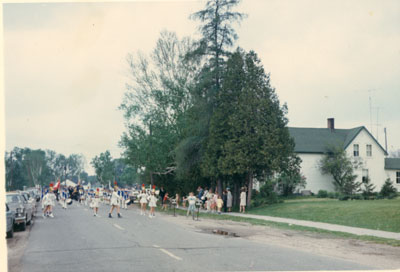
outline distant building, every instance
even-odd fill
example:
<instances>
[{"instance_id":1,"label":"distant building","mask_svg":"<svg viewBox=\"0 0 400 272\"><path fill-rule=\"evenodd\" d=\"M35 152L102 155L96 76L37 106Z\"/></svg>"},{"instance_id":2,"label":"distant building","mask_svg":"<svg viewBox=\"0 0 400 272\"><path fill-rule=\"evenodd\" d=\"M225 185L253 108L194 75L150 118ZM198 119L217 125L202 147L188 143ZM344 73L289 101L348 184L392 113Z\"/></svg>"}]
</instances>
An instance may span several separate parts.
<instances>
[{"instance_id":1,"label":"distant building","mask_svg":"<svg viewBox=\"0 0 400 272\"><path fill-rule=\"evenodd\" d=\"M357 181L363 181L366 177L370 178L371 183L375 185L375 190L379 191L387 178L391 179L397 189L400 190L400 158L387 158L388 154L387 152L364 126L348 129L336 129L334 126L334 118L329 118L327 128L307 128L289 127L289 131L295 142L295 151L302 160L301 167L302 174L306 177L306 190L316 193L320 190L334 191L333 179L331 175L323 175L320 170L319 163L327 149L325 149L329 146L339 145L343 146L348 155L353 161L362 163L360 168L354 170L357 176Z\"/></svg>"}]
</instances>

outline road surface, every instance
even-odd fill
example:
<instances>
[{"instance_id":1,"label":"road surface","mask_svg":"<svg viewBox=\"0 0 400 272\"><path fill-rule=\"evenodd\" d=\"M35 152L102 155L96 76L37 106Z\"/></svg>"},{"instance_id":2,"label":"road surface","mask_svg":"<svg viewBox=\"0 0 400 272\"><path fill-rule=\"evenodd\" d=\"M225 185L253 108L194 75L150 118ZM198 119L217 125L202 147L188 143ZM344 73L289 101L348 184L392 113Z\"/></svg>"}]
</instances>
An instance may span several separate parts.
<instances>
[{"instance_id":1,"label":"road surface","mask_svg":"<svg viewBox=\"0 0 400 272\"><path fill-rule=\"evenodd\" d=\"M109 206L100 206L99 217L94 217L90 209L85 206L79 206L75 203L64 210L57 206L54 213L56 218L42 218L38 212L36 221L31 230L24 253L21 259L21 270L27 272L66 271L83 272L96 271L211 271L297 270L364 270L377 268L347 261L304 252L299 247L297 250L258 243L237 237L229 237L208 233L194 231L162 218L169 215L159 215L154 218L140 215L139 209L130 207L130 209L121 211L123 218L117 218L115 212L112 219L107 217Z\"/></svg>"}]
</instances>

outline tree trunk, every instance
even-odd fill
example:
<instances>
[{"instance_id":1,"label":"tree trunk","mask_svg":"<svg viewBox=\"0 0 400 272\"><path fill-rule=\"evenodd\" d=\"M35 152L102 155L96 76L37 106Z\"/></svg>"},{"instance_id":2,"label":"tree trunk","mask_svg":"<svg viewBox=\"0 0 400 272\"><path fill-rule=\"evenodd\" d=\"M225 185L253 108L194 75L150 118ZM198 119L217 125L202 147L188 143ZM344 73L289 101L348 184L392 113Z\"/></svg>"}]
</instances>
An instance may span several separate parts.
<instances>
[{"instance_id":1,"label":"tree trunk","mask_svg":"<svg viewBox=\"0 0 400 272\"><path fill-rule=\"evenodd\" d=\"M218 195L222 196L222 183L220 178L218 178L217 181L217 185Z\"/></svg>"},{"instance_id":2,"label":"tree trunk","mask_svg":"<svg viewBox=\"0 0 400 272\"><path fill-rule=\"evenodd\" d=\"M153 173L154 172L150 171L150 179L151 183L151 187L152 189L154 184L153 177Z\"/></svg>"},{"instance_id":3,"label":"tree trunk","mask_svg":"<svg viewBox=\"0 0 400 272\"><path fill-rule=\"evenodd\" d=\"M247 201L247 207L250 207L251 199L252 195L253 183L253 176L251 170L248 174L247 180L248 184Z\"/></svg>"},{"instance_id":4,"label":"tree trunk","mask_svg":"<svg viewBox=\"0 0 400 272\"><path fill-rule=\"evenodd\" d=\"M233 206L237 206L239 203L238 204L239 196L239 187L237 183L235 181L233 191Z\"/></svg>"}]
</instances>

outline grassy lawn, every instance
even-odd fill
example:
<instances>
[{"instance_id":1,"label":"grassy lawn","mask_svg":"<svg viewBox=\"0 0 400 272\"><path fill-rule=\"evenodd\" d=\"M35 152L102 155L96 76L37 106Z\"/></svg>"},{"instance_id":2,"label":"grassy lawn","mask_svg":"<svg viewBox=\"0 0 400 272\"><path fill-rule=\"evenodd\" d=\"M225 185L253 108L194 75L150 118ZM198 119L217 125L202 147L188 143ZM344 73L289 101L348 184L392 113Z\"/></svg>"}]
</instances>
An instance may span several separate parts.
<instances>
[{"instance_id":1,"label":"grassy lawn","mask_svg":"<svg viewBox=\"0 0 400 272\"><path fill-rule=\"evenodd\" d=\"M200 221L202 217L205 218L217 220L226 220L238 222L245 222L249 223L253 225L260 225L275 228L281 229L301 231L323 235L327 237L334 238L339 238L352 239L371 242L374 243L390 245L396 247L400 247L400 241L398 240L382 238L370 236L361 236L347 233L330 231L326 230L309 227L295 225L291 225L284 223L273 222L269 221L256 219L239 217L228 215L222 215L202 213L199 215ZM176 216L186 216L186 211L182 210L176 210ZM163 212L168 214L173 215L173 210L171 209L166 212ZM157 208L158 212L162 212L159 208Z\"/></svg>"},{"instance_id":2,"label":"grassy lawn","mask_svg":"<svg viewBox=\"0 0 400 272\"><path fill-rule=\"evenodd\" d=\"M396 199L388 200L357 200L341 201L329 199L310 198L302 199L293 199L287 200L283 203L259 207L249 210L250 214L264 215L289 218L313 221L330 223L363 228L396 232L400 232L400 197Z\"/></svg>"}]
</instances>

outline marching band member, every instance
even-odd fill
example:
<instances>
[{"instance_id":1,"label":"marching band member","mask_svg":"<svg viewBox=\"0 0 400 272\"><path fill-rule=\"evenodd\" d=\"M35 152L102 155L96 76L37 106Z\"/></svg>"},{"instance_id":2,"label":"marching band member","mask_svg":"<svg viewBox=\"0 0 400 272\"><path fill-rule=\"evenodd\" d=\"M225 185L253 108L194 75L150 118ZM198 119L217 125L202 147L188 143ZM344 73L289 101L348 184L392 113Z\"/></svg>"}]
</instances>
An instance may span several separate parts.
<instances>
[{"instance_id":1,"label":"marching band member","mask_svg":"<svg viewBox=\"0 0 400 272\"><path fill-rule=\"evenodd\" d=\"M53 183L50 183L50 185L48 193L44 196L42 201L44 206L43 217L44 218L47 216L54 217L53 213L52 212L52 208L55 204L56 197L55 196L53 192Z\"/></svg>"},{"instance_id":2,"label":"marching band member","mask_svg":"<svg viewBox=\"0 0 400 272\"><path fill-rule=\"evenodd\" d=\"M157 197L155 195L155 187L153 184L153 188L151 194L149 198L149 202L150 212L149 216L150 218L155 217L155 209L157 201Z\"/></svg>"},{"instance_id":3,"label":"marching band member","mask_svg":"<svg viewBox=\"0 0 400 272\"><path fill-rule=\"evenodd\" d=\"M97 190L95 194L94 198L92 198L92 205L94 213L94 216L97 216L100 200L99 192L99 188L97 188Z\"/></svg>"},{"instance_id":4,"label":"marching band member","mask_svg":"<svg viewBox=\"0 0 400 272\"><path fill-rule=\"evenodd\" d=\"M146 215L146 208L148 201L148 196L146 192L144 184L142 186L142 190L140 194L138 196L140 200L139 203L140 201L141 209L141 215Z\"/></svg>"},{"instance_id":5,"label":"marching band member","mask_svg":"<svg viewBox=\"0 0 400 272\"><path fill-rule=\"evenodd\" d=\"M63 187L61 194L61 202L63 209L67 209L67 204L66 202L69 196L68 197L68 192L65 187L64 189Z\"/></svg>"},{"instance_id":6,"label":"marching band member","mask_svg":"<svg viewBox=\"0 0 400 272\"><path fill-rule=\"evenodd\" d=\"M128 208L128 204L127 203L129 199L129 192L126 188L124 194L124 199L123 201L125 210L126 209Z\"/></svg>"},{"instance_id":7,"label":"marching band member","mask_svg":"<svg viewBox=\"0 0 400 272\"><path fill-rule=\"evenodd\" d=\"M121 218L120 211L120 205L119 207L120 200L120 196L118 194L118 187L115 182L114 190L111 196L111 200L110 202L111 208L109 214L109 218L112 218L112 211L113 211L115 207L117 210L118 217Z\"/></svg>"}]
</instances>

